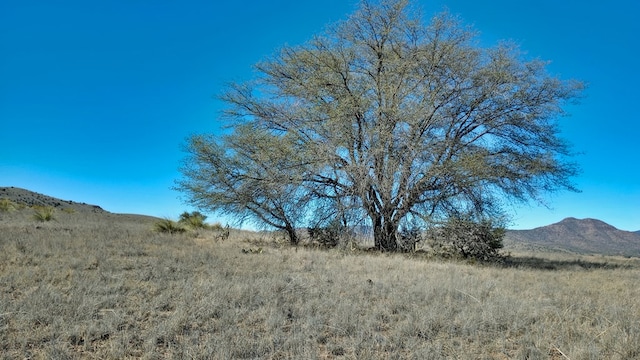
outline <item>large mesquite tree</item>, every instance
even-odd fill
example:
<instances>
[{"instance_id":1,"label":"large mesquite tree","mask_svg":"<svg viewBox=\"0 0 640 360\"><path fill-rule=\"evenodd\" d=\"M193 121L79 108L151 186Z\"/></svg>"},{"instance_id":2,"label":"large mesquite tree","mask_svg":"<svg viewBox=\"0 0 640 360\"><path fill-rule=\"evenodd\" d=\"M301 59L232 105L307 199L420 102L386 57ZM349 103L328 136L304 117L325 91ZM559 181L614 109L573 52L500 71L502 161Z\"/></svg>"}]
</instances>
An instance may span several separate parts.
<instances>
[{"instance_id":1,"label":"large mesquite tree","mask_svg":"<svg viewBox=\"0 0 640 360\"><path fill-rule=\"evenodd\" d=\"M315 204L331 202L364 214L373 229L376 248L394 251L398 246L398 228L404 220L434 221L456 213L481 217L498 210L499 199L510 198L521 200L537 199L543 192L573 188L569 180L576 172L575 166L566 160L570 150L558 136L556 119L563 114L562 105L578 96L583 85L576 81L563 81L547 74L544 61L524 61L516 46L505 43L486 49L477 45L474 33L448 14L436 15L427 25L413 15L407 0L383 0L378 5L365 1L349 19L332 27L302 46L285 47L276 55L257 65L258 77L250 82L231 85L222 98L228 105L225 118L234 132L217 138L193 137L188 144L192 156L186 159L183 179L178 182L178 189L186 192L191 202L205 209L224 210L233 214L248 214L273 226L285 228L309 218ZM271 204L285 204L279 213ZM213 149L215 153L208 157L200 155Z\"/></svg>"}]
</instances>

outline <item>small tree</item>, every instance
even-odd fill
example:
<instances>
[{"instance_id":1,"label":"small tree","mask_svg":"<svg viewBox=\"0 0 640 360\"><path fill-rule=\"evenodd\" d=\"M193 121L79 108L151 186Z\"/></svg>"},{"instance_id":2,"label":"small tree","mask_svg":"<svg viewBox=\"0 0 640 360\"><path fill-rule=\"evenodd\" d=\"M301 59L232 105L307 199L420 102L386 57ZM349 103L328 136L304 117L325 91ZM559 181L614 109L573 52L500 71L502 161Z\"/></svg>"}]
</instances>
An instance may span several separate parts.
<instances>
[{"instance_id":1,"label":"small tree","mask_svg":"<svg viewBox=\"0 0 640 360\"><path fill-rule=\"evenodd\" d=\"M205 221L207 216L197 211L194 211L190 213L185 211L180 215L179 219L179 223L183 224L193 229L207 228Z\"/></svg>"}]
</instances>

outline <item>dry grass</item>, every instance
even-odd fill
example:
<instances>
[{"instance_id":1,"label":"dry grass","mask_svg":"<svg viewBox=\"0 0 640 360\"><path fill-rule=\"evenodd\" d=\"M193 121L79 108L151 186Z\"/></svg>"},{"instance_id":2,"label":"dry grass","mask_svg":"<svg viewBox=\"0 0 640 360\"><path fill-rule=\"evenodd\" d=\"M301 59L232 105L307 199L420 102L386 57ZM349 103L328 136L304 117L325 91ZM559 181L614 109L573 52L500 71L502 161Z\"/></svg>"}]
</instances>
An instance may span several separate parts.
<instances>
[{"instance_id":1,"label":"dry grass","mask_svg":"<svg viewBox=\"0 0 640 360\"><path fill-rule=\"evenodd\" d=\"M640 357L640 288L640 265L635 259L548 257L544 259L517 257L504 267L438 261L403 255L384 255L348 250L296 249L279 245L267 235L233 232L227 241L215 241L216 233L201 230L197 236L185 234L163 234L152 231L153 221L102 215L60 213L56 222L37 223L17 211L0 219L0 358L62 359L89 358L298 359L631 359Z\"/></svg>"}]
</instances>

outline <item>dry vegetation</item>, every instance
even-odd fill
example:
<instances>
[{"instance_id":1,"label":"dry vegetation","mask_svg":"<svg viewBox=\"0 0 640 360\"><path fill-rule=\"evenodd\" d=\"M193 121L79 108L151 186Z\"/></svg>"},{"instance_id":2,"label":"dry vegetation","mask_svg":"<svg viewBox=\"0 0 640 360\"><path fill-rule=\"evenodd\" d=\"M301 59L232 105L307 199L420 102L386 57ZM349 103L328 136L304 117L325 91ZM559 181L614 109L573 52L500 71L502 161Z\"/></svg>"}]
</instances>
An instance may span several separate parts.
<instances>
[{"instance_id":1,"label":"dry vegetation","mask_svg":"<svg viewBox=\"0 0 640 360\"><path fill-rule=\"evenodd\" d=\"M495 266L440 261L411 255L383 255L347 249L321 250L280 245L269 235L232 231L228 241L215 241L216 233L210 230L171 235L153 232L153 220L107 214L57 213L54 221L36 223L28 209L0 213L0 352L2 358L59 359L89 358L112 359L134 358L253 359L371 359L375 358L458 359L627 359L640 358L640 290L637 285L640 269L638 259L590 258L512 258L507 265Z\"/></svg>"}]
</instances>

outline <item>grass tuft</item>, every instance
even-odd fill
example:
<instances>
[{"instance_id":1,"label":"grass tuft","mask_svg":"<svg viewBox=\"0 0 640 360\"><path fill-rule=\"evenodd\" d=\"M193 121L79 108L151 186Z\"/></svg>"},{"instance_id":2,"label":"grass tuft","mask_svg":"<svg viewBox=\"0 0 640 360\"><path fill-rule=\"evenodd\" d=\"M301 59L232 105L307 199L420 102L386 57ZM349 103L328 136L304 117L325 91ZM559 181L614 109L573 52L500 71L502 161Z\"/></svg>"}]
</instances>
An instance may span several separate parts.
<instances>
[{"instance_id":1,"label":"grass tuft","mask_svg":"<svg viewBox=\"0 0 640 360\"><path fill-rule=\"evenodd\" d=\"M19 205L10 200L6 198L0 198L0 212L12 212L17 210Z\"/></svg>"},{"instance_id":2,"label":"grass tuft","mask_svg":"<svg viewBox=\"0 0 640 360\"><path fill-rule=\"evenodd\" d=\"M45 222L55 220L55 208L54 208L50 206L34 206L33 208L34 214L33 212L33 217L36 221Z\"/></svg>"}]
</instances>

